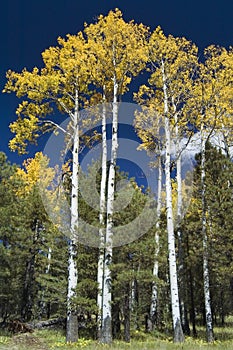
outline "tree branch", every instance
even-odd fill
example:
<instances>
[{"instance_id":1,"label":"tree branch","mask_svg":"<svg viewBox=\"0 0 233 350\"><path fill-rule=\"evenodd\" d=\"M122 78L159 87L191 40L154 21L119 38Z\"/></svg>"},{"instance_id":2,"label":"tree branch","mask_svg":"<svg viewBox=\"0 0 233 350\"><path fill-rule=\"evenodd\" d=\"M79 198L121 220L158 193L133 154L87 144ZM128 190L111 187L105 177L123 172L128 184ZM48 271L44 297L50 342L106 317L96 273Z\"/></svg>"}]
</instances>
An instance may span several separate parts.
<instances>
[{"instance_id":1,"label":"tree branch","mask_svg":"<svg viewBox=\"0 0 233 350\"><path fill-rule=\"evenodd\" d=\"M72 136L69 132L56 123L50 120L41 120L37 123L40 124L46 124L46 123L54 126L65 134L71 136Z\"/></svg>"}]
</instances>

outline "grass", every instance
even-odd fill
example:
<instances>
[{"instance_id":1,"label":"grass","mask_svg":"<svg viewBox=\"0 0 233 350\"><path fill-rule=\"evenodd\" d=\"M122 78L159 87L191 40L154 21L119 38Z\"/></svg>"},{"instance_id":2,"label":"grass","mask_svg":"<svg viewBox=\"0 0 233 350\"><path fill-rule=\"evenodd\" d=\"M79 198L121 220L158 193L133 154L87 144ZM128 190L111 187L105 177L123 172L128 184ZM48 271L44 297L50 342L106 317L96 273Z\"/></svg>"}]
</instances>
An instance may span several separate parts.
<instances>
[{"instance_id":1,"label":"grass","mask_svg":"<svg viewBox=\"0 0 233 350\"><path fill-rule=\"evenodd\" d=\"M55 330L39 330L29 334L19 334L13 336L5 332L0 332L0 350L75 350L79 349L92 350L130 350L128 349L137 350L172 350L170 349L196 350L200 349L207 350L233 350L233 328L231 323L226 327L215 327L215 336L216 340L212 345L205 342L205 333L203 328L199 328L198 331L199 338L195 339L187 336L184 344L174 344L169 336L165 339L141 332L134 332L130 343L126 343L122 341L115 341L110 345L99 344L95 341L82 338L75 344L67 344L65 341L65 336L63 331Z\"/></svg>"}]
</instances>

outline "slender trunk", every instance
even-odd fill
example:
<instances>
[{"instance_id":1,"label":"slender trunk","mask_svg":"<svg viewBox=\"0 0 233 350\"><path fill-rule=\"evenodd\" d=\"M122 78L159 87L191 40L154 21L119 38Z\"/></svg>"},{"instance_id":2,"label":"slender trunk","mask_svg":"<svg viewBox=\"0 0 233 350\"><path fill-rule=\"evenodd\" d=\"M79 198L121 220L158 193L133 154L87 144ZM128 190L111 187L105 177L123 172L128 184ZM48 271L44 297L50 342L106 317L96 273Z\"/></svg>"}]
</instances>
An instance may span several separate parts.
<instances>
[{"instance_id":1,"label":"slender trunk","mask_svg":"<svg viewBox=\"0 0 233 350\"><path fill-rule=\"evenodd\" d=\"M180 311L179 299L178 286L177 269L176 260L175 241L174 228L173 216L172 199L172 193L170 172L171 158L171 143L170 126L170 122L168 114L168 101L166 81L166 76L164 66L162 63L163 84L164 100L165 133L165 168L166 190L166 207L167 221L168 243L169 269L170 279L171 299L172 315L174 335L174 342L184 342L184 337L183 332L181 324Z\"/></svg>"},{"instance_id":2,"label":"slender trunk","mask_svg":"<svg viewBox=\"0 0 233 350\"><path fill-rule=\"evenodd\" d=\"M52 250L50 246L48 249L48 255L47 256L48 262L45 273L48 274L50 270L51 262L51 258Z\"/></svg>"},{"instance_id":3,"label":"slender trunk","mask_svg":"<svg viewBox=\"0 0 233 350\"><path fill-rule=\"evenodd\" d=\"M178 272L179 286L181 290L180 295L180 303L181 321L183 329L184 331L186 327L185 307L184 298L185 288L185 284L183 279L184 277L184 258L183 253L184 255L183 248L183 237L180 225L181 221L182 209L182 187L181 166L181 155L179 156L178 154L179 150L179 146L176 152L178 157L176 161L176 166L177 194L177 226L178 248Z\"/></svg>"},{"instance_id":4,"label":"slender trunk","mask_svg":"<svg viewBox=\"0 0 233 350\"><path fill-rule=\"evenodd\" d=\"M229 159L231 158L230 154L231 156L231 152L229 146L229 141L227 136L224 131L222 132L223 140L223 144L224 152L227 158ZM223 130L224 130L224 125L222 125Z\"/></svg>"},{"instance_id":5,"label":"slender trunk","mask_svg":"<svg viewBox=\"0 0 233 350\"><path fill-rule=\"evenodd\" d=\"M47 256L48 262L45 273L48 274L49 274L50 271L51 261L52 250L50 246L48 249L48 254ZM51 305L49 301L47 303L47 309L46 316L47 314L47 319L49 319L51 314ZM46 306L44 302L43 308L45 309L45 305Z\"/></svg>"},{"instance_id":6,"label":"slender trunk","mask_svg":"<svg viewBox=\"0 0 233 350\"><path fill-rule=\"evenodd\" d=\"M183 199L182 188L182 154L180 151L179 140L179 136L178 123L176 126L176 152L177 158L176 162L177 192L177 225L178 247L178 272L179 286L181 291L180 296L180 303L181 321L184 332L189 336L190 332L188 317L188 314L185 302L186 290L186 282L185 266L185 262L183 246L183 233L181 228L182 212Z\"/></svg>"},{"instance_id":7,"label":"slender trunk","mask_svg":"<svg viewBox=\"0 0 233 350\"><path fill-rule=\"evenodd\" d=\"M177 109L176 105L173 98L172 99L173 108L174 112L175 130L175 137L176 159L176 171L177 193L177 210L176 214L177 216L176 220L178 241L178 273L179 287L181 291L180 296L180 304L181 322L183 330L186 334L190 334L189 324L188 320L187 311L185 303L185 297L186 285L184 269L184 262L183 239L183 234L181 229L182 209L183 202L182 187L182 154L180 144L180 136L179 123Z\"/></svg>"},{"instance_id":8,"label":"slender trunk","mask_svg":"<svg viewBox=\"0 0 233 350\"><path fill-rule=\"evenodd\" d=\"M203 275L204 289L205 311L206 328L207 342L214 342L213 328L210 293L209 273L208 262L208 249L207 226L207 219L206 196L205 173L205 143L206 143L203 132L203 124L201 130L201 185L202 207L202 227L203 249Z\"/></svg>"},{"instance_id":9,"label":"slender trunk","mask_svg":"<svg viewBox=\"0 0 233 350\"><path fill-rule=\"evenodd\" d=\"M73 159L72 178L71 201L71 205L70 209L71 215L71 221L70 236L68 254L69 254L68 261L68 280L67 303L67 317L66 340L68 342L76 342L78 339L78 321L77 317L76 308L72 304L72 299L76 296L76 292L78 277L77 264L76 260L77 254L77 247L78 221L78 187L79 165L79 121L78 90L76 90L75 102L74 125L73 147L72 154Z\"/></svg>"},{"instance_id":10,"label":"slender trunk","mask_svg":"<svg viewBox=\"0 0 233 350\"><path fill-rule=\"evenodd\" d=\"M133 317L132 318L133 327L135 330L139 330L140 327L139 326L138 314L139 296L139 291L137 277L134 277L134 278L131 284L131 298L130 303L131 313ZM138 270L138 274L140 271L140 265L139 263Z\"/></svg>"},{"instance_id":11,"label":"slender trunk","mask_svg":"<svg viewBox=\"0 0 233 350\"><path fill-rule=\"evenodd\" d=\"M105 251L104 247L105 241L105 227L106 205L106 191L107 169L107 146L106 123L106 113L105 96L103 96L103 101L104 101L103 105L102 116L102 159L101 176L100 199L100 206L99 223L100 221L99 237L100 241L98 263L98 270L97 275L98 289L99 287L97 298L98 312L98 339L101 339L101 331L103 323L103 294L104 284L103 286L104 278L104 255Z\"/></svg>"},{"instance_id":12,"label":"slender trunk","mask_svg":"<svg viewBox=\"0 0 233 350\"><path fill-rule=\"evenodd\" d=\"M158 192L157 199L157 220L156 224L155 241L155 249L154 258L153 275L154 279L152 283L152 293L150 309L150 316L149 318L147 327L148 331L152 331L153 330L157 320L157 314L158 294L158 290L157 283L159 267L158 263L159 247L159 241L160 219L161 214L162 198L162 163L161 156L159 156L158 162L158 185L157 194Z\"/></svg>"},{"instance_id":13,"label":"slender trunk","mask_svg":"<svg viewBox=\"0 0 233 350\"><path fill-rule=\"evenodd\" d=\"M117 153L118 143L118 111L117 96L118 86L114 75L114 85L113 110L112 129L112 141L111 158L109 170L108 184L107 201L107 217L106 238L104 264L103 292L103 306L102 310L103 314L102 318L103 318L101 337L101 342L110 344L112 341L112 322L111 303L112 299L111 290L111 274L110 267L112 259L113 237L112 238L113 218L113 208L115 188L115 177Z\"/></svg>"},{"instance_id":14,"label":"slender trunk","mask_svg":"<svg viewBox=\"0 0 233 350\"><path fill-rule=\"evenodd\" d=\"M40 318L42 318L43 315L46 311L47 317L50 313L50 304L48 301L47 306L47 313L46 310L46 301L44 301L44 297L45 291L46 288L45 287L42 293L40 305L41 304L40 312L39 317ZM46 275L48 275L50 270L51 262L51 257L52 251L51 247L49 247L47 256L48 262L45 272Z\"/></svg>"},{"instance_id":15,"label":"slender trunk","mask_svg":"<svg viewBox=\"0 0 233 350\"><path fill-rule=\"evenodd\" d=\"M182 205L183 201L182 194L182 178L181 169L182 171L181 164L181 155L179 155L176 162L176 168L177 176L176 174L177 180L177 221L178 235L180 238L182 243L182 234L180 226L181 222L182 214Z\"/></svg>"}]
</instances>

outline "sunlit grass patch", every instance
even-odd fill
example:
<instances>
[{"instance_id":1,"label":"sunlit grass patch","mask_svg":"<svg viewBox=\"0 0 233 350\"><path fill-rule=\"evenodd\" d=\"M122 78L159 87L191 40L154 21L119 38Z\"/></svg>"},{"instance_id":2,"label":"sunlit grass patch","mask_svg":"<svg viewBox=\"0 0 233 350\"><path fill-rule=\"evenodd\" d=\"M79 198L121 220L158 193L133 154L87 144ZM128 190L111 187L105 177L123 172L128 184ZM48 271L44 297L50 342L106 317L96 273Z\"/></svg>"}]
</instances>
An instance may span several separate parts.
<instances>
[{"instance_id":1,"label":"sunlit grass patch","mask_svg":"<svg viewBox=\"0 0 233 350\"><path fill-rule=\"evenodd\" d=\"M53 345L52 343L51 349L75 349L79 348L81 349L85 348L91 344L92 342L91 340L83 339L85 338L80 338L77 342L73 343L66 342L65 339L61 341L56 341Z\"/></svg>"},{"instance_id":2,"label":"sunlit grass patch","mask_svg":"<svg viewBox=\"0 0 233 350\"><path fill-rule=\"evenodd\" d=\"M0 339L0 345L4 344L8 344L10 340L9 336L2 336L1 334Z\"/></svg>"},{"instance_id":3,"label":"sunlit grass patch","mask_svg":"<svg viewBox=\"0 0 233 350\"><path fill-rule=\"evenodd\" d=\"M0 349L2 349L8 344L9 344L11 337L10 339L10 335L9 332L8 332L4 330L0 329Z\"/></svg>"},{"instance_id":4,"label":"sunlit grass patch","mask_svg":"<svg viewBox=\"0 0 233 350\"><path fill-rule=\"evenodd\" d=\"M38 337L42 337L44 341L48 344L50 350L51 349L71 349L69 350L76 349L80 349L87 348L94 341L88 339L80 338L77 342L73 343L67 343L66 340L65 333L66 332L62 331L42 330L41 331L37 331L36 333Z\"/></svg>"}]
</instances>

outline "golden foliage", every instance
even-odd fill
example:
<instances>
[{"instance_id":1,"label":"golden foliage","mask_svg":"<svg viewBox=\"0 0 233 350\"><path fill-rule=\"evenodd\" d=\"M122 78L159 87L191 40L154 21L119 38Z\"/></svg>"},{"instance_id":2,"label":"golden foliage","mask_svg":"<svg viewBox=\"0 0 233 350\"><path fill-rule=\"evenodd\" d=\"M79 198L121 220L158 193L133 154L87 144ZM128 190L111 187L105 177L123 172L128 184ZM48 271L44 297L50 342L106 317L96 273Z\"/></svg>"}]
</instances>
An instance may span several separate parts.
<instances>
[{"instance_id":1,"label":"golden foliage","mask_svg":"<svg viewBox=\"0 0 233 350\"><path fill-rule=\"evenodd\" d=\"M97 86L105 86L106 94L111 96L111 92L113 89L113 79L115 79L118 85L118 95L122 95L127 89L129 83L131 82L132 76L136 76L141 70L145 68L145 65L148 60L148 47L147 38L150 30L142 24L136 24L133 20L129 22L125 22L122 14L119 9L115 9L115 11L110 11L107 16L99 15L97 22L89 25L85 24L85 28L84 31L87 37L87 41L93 61L95 60L94 68L92 72Z\"/></svg>"},{"instance_id":2,"label":"golden foliage","mask_svg":"<svg viewBox=\"0 0 233 350\"><path fill-rule=\"evenodd\" d=\"M149 150L154 149L161 149L161 144L163 141L162 130L164 126L164 117L169 118L171 126L175 127L179 127L180 133L187 129L187 118L190 118L190 111L186 102L192 94L195 71L198 64L197 51L197 47L185 38L176 38L171 35L165 36L161 28L157 27L151 35L149 42L149 58L151 65L149 70L151 74L147 85L141 85L138 93L134 95L135 100L142 105L142 113L137 113L135 123L139 136L142 140L144 147Z\"/></svg>"},{"instance_id":3,"label":"golden foliage","mask_svg":"<svg viewBox=\"0 0 233 350\"><path fill-rule=\"evenodd\" d=\"M52 181L54 177L55 173L54 169L48 167L49 162L48 158L40 152L36 153L34 158L30 158L24 161L23 168L17 168L16 176L19 180L20 186L16 191L18 195L24 195L28 194L32 191L35 186L39 186L43 185L43 188L46 188Z\"/></svg>"}]
</instances>

